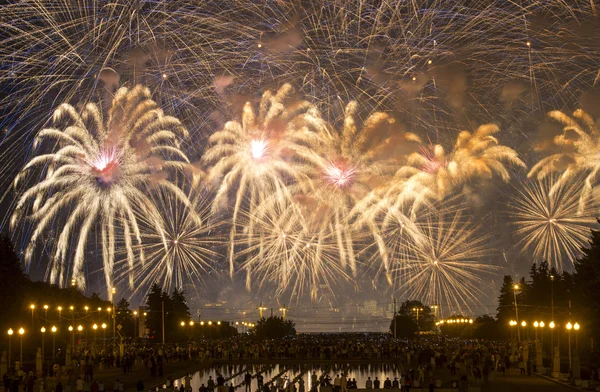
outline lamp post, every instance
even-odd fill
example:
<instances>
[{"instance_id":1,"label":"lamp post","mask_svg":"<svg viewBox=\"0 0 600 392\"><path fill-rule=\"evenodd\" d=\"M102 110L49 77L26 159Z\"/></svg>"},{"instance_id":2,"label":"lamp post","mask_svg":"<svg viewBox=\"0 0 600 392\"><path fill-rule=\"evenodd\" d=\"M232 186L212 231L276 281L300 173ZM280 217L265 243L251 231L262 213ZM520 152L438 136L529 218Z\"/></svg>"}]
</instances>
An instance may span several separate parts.
<instances>
[{"instance_id":1,"label":"lamp post","mask_svg":"<svg viewBox=\"0 0 600 392\"><path fill-rule=\"evenodd\" d=\"M518 310L518 306L517 301L516 292L519 288L519 285L517 284L516 283L513 287L514 300L515 310L515 315L517 324L519 324ZM518 342L520 343L521 341L519 328L517 328L517 334Z\"/></svg>"},{"instance_id":2,"label":"lamp post","mask_svg":"<svg viewBox=\"0 0 600 392\"><path fill-rule=\"evenodd\" d=\"M537 332L537 328L539 327L539 323L538 321L534 321L533 325L535 333L535 341L539 340L538 339Z\"/></svg>"},{"instance_id":3,"label":"lamp post","mask_svg":"<svg viewBox=\"0 0 600 392\"><path fill-rule=\"evenodd\" d=\"M86 306L84 306L85 314L85 319L87 320L89 308L86 304ZM86 331L85 335L86 345L88 342L88 337L87 328Z\"/></svg>"},{"instance_id":4,"label":"lamp post","mask_svg":"<svg viewBox=\"0 0 600 392\"><path fill-rule=\"evenodd\" d=\"M51 330L53 339L53 350L52 354L53 364L55 361L55 338L57 330L57 328L56 326L52 326Z\"/></svg>"},{"instance_id":5,"label":"lamp post","mask_svg":"<svg viewBox=\"0 0 600 392\"><path fill-rule=\"evenodd\" d=\"M11 344L12 336L14 332L12 329L13 328L9 328L7 332L8 334L9 347L8 354L8 369L10 369L11 365L11 352L12 352L11 348Z\"/></svg>"},{"instance_id":6,"label":"lamp post","mask_svg":"<svg viewBox=\"0 0 600 392\"><path fill-rule=\"evenodd\" d=\"M93 324L92 329L93 327L94 333L94 344L97 344L97 330L98 326L97 324Z\"/></svg>"},{"instance_id":7,"label":"lamp post","mask_svg":"<svg viewBox=\"0 0 600 392\"><path fill-rule=\"evenodd\" d=\"M74 343L74 329L72 325L69 325L68 330L71 334L71 343L72 341L71 350L71 356L73 359L74 347L73 349Z\"/></svg>"},{"instance_id":8,"label":"lamp post","mask_svg":"<svg viewBox=\"0 0 600 392\"><path fill-rule=\"evenodd\" d=\"M74 331L71 336L71 354L73 357L74 351ZM71 326L74 326L74 307L73 305L70 306L70 310L72 314L72 323L70 328L71 328L75 328ZM74 288L74 278L72 281ZM71 330L73 329L69 329Z\"/></svg>"},{"instance_id":9,"label":"lamp post","mask_svg":"<svg viewBox=\"0 0 600 392\"><path fill-rule=\"evenodd\" d=\"M416 316L417 330L418 334L420 332L419 319L419 312L422 312L423 310L424 309L419 307L416 307L412 308L413 312L416 312Z\"/></svg>"},{"instance_id":10,"label":"lamp post","mask_svg":"<svg viewBox=\"0 0 600 392\"><path fill-rule=\"evenodd\" d=\"M569 321L566 326L566 327L568 334L568 348L569 368L569 373L573 372L572 371L572 362L571 343L571 331L573 328L573 326L571 322Z\"/></svg>"},{"instance_id":11,"label":"lamp post","mask_svg":"<svg viewBox=\"0 0 600 392\"><path fill-rule=\"evenodd\" d=\"M46 328L42 326L40 330L42 334L42 370L44 366L43 365L45 362L45 336Z\"/></svg>"},{"instance_id":12,"label":"lamp post","mask_svg":"<svg viewBox=\"0 0 600 392\"><path fill-rule=\"evenodd\" d=\"M262 319L263 317L263 311L267 309L267 307L264 307L262 303L263 302L261 302L258 308L259 312L259 318Z\"/></svg>"},{"instance_id":13,"label":"lamp post","mask_svg":"<svg viewBox=\"0 0 600 392\"><path fill-rule=\"evenodd\" d=\"M30 305L32 320L32 328L34 328L34 315L35 305L33 304Z\"/></svg>"},{"instance_id":14,"label":"lamp post","mask_svg":"<svg viewBox=\"0 0 600 392\"><path fill-rule=\"evenodd\" d=\"M524 319L521 323L521 325L524 329L525 328L527 327L527 323ZM528 338L528 329L527 331L527 340Z\"/></svg>"},{"instance_id":15,"label":"lamp post","mask_svg":"<svg viewBox=\"0 0 600 392\"><path fill-rule=\"evenodd\" d=\"M61 320L62 310L62 306L58 306L57 308L58 312L58 322L60 328L61 325Z\"/></svg>"},{"instance_id":16,"label":"lamp post","mask_svg":"<svg viewBox=\"0 0 600 392\"><path fill-rule=\"evenodd\" d=\"M518 323L514 320L510 320L509 324L511 328L511 340L514 339L513 335L514 328L517 324ZM516 335L516 334L514 335L515 337ZM512 346L512 343L511 344Z\"/></svg>"},{"instance_id":17,"label":"lamp post","mask_svg":"<svg viewBox=\"0 0 600 392\"><path fill-rule=\"evenodd\" d=\"M116 319L116 314L114 300L116 292L116 288L114 287L113 286L111 291L112 295L111 298L112 302L112 306L113 310L112 314L112 318L113 338L113 345L115 344L116 340L116 323L115 325Z\"/></svg>"},{"instance_id":18,"label":"lamp post","mask_svg":"<svg viewBox=\"0 0 600 392\"><path fill-rule=\"evenodd\" d=\"M103 332L103 350L105 350L106 340L105 341L106 337L105 339L106 331L106 327L107 327L106 323L102 323L101 328L102 326Z\"/></svg>"},{"instance_id":19,"label":"lamp post","mask_svg":"<svg viewBox=\"0 0 600 392\"><path fill-rule=\"evenodd\" d=\"M47 321L47 313L49 306L46 304L43 306L45 314L45 318L46 320L44 321Z\"/></svg>"},{"instance_id":20,"label":"lamp post","mask_svg":"<svg viewBox=\"0 0 600 392\"><path fill-rule=\"evenodd\" d=\"M286 314L288 309L287 309L285 305L283 306L279 309L282 313L282 317L285 322L286 319Z\"/></svg>"},{"instance_id":21,"label":"lamp post","mask_svg":"<svg viewBox=\"0 0 600 392\"><path fill-rule=\"evenodd\" d=\"M137 324L138 322L138 313L137 311L133 311L134 319L134 339L138 333Z\"/></svg>"},{"instance_id":22,"label":"lamp post","mask_svg":"<svg viewBox=\"0 0 600 392\"><path fill-rule=\"evenodd\" d=\"M22 348L23 336L25 332L26 331L22 328L20 328L18 332L19 332L20 338L20 367L22 367L23 359L23 352Z\"/></svg>"},{"instance_id":23,"label":"lamp post","mask_svg":"<svg viewBox=\"0 0 600 392\"><path fill-rule=\"evenodd\" d=\"M540 342L542 349L542 354L543 352L543 347L544 347L543 343L544 329L545 325L544 321L540 321L539 323L540 333Z\"/></svg>"},{"instance_id":24,"label":"lamp post","mask_svg":"<svg viewBox=\"0 0 600 392\"><path fill-rule=\"evenodd\" d=\"M77 328L77 329L79 333L79 339L78 341L82 339L83 326L81 325L80 324Z\"/></svg>"},{"instance_id":25,"label":"lamp post","mask_svg":"<svg viewBox=\"0 0 600 392\"><path fill-rule=\"evenodd\" d=\"M580 326L577 322L573 325L573 329L575 330L576 350L575 350L578 354L578 331L580 330Z\"/></svg>"}]
</instances>

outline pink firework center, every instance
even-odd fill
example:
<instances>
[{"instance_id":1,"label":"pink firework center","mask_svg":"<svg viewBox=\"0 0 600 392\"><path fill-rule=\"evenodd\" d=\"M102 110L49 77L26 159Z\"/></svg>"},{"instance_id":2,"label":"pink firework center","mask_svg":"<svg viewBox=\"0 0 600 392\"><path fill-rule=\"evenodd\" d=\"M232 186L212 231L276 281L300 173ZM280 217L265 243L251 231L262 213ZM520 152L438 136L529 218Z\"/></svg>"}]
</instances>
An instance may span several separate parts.
<instances>
[{"instance_id":1,"label":"pink firework center","mask_svg":"<svg viewBox=\"0 0 600 392\"><path fill-rule=\"evenodd\" d=\"M266 140L262 139L257 139L259 140L252 140L250 144L250 147L252 158L257 160L262 159L265 155L267 151L268 146L268 142Z\"/></svg>"},{"instance_id":2,"label":"pink firework center","mask_svg":"<svg viewBox=\"0 0 600 392\"><path fill-rule=\"evenodd\" d=\"M352 184L357 171L355 167L350 166L350 167L345 168L335 164L329 163L325 169L325 176L327 180L334 185L338 187L346 187Z\"/></svg>"},{"instance_id":3,"label":"pink firework center","mask_svg":"<svg viewBox=\"0 0 600 392\"><path fill-rule=\"evenodd\" d=\"M119 157L115 148L103 151L94 159L85 161L91 166L91 171L98 181L107 184L113 182L119 166Z\"/></svg>"},{"instance_id":4,"label":"pink firework center","mask_svg":"<svg viewBox=\"0 0 600 392\"><path fill-rule=\"evenodd\" d=\"M430 173L436 173L439 169L448 167L448 161L443 157L438 157L434 149L435 148L422 148L421 151L422 155L428 160L422 165L421 170Z\"/></svg>"}]
</instances>

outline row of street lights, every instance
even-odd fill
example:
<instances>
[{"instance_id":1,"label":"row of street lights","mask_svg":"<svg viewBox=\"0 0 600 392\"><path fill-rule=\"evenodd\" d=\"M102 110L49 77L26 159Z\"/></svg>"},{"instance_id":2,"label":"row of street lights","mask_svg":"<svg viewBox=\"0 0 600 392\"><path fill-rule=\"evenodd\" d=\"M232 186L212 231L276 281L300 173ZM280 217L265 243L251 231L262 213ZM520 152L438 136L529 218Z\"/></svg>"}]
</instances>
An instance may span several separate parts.
<instances>
[{"instance_id":1,"label":"row of street lights","mask_svg":"<svg viewBox=\"0 0 600 392\"><path fill-rule=\"evenodd\" d=\"M12 354L12 337L15 332L12 328L9 328L7 332L9 341L8 360L9 368L12 360L11 356ZM40 329L40 331L42 334L42 358L46 359L45 358L45 334L48 330L43 325ZM58 332L58 328L56 326L52 326L49 330L52 332L53 340L53 354L52 352L53 362L55 359L55 351L56 353L55 340L56 332ZM25 334L25 329L21 327L18 331L18 333L20 336L20 363L22 364L23 361L22 348L23 335ZM103 329L104 335L104 346L105 344L107 323L103 323L99 326L93 323L92 328L94 331L95 336L94 337L96 340L96 332L99 327ZM74 341L74 334L76 329L80 334L84 329L83 325L78 325L75 329L73 325L69 325L68 330L72 335Z\"/></svg>"},{"instance_id":2,"label":"row of street lights","mask_svg":"<svg viewBox=\"0 0 600 392\"><path fill-rule=\"evenodd\" d=\"M9 337L9 346L8 363L10 369L11 357L12 349L11 344L12 336L14 332L12 328L9 328L7 332ZM23 336L25 332L24 328L21 327L18 331L18 332L20 336L20 363L22 364L23 361L22 356L23 358L22 351L22 344Z\"/></svg>"},{"instance_id":3,"label":"row of street lights","mask_svg":"<svg viewBox=\"0 0 600 392\"><path fill-rule=\"evenodd\" d=\"M570 321L564 326L568 333L568 343L569 365L569 369L572 370L572 362L571 339L571 331L575 331L576 333L575 337L576 341L576 352L578 352L578 335L577 333L581 328L578 322L573 323ZM532 323L535 331L535 340L537 341L538 338L537 333L538 328L542 330L541 338L542 348L543 346L543 329L546 325L544 321L537 321L537 320ZM557 326L554 321L550 321L548 326L552 332ZM512 327L518 326L519 324L517 320L510 320L509 325ZM524 319L520 324L521 327L526 328L528 324ZM517 327L517 331L521 330ZM551 346L553 343L551 341Z\"/></svg>"}]
</instances>

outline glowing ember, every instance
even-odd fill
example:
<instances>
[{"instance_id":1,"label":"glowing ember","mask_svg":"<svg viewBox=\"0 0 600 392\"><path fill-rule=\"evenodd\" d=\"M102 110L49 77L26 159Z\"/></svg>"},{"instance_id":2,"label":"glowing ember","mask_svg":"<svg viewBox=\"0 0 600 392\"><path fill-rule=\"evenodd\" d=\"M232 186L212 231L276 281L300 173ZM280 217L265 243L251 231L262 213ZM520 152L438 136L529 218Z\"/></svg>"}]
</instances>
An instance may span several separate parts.
<instances>
[{"instance_id":1,"label":"glowing ember","mask_svg":"<svg viewBox=\"0 0 600 392\"><path fill-rule=\"evenodd\" d=\"M251 143L251 154L253 158L258 160L259 159L263 158L267 150L267 141L262 139L258 139L260 140L252 140Z\"/></svg>"},{"instance_id":2,"label":"glowing ember","mask_svg":"<svg viewBox=\"0 0 600 392\"><path fill-rule=\"evenodd\" d=\"M338 187L344 187L349 186L352 182L356 174L356 169L353 167L345 168L341 168L337 165L329 163L325 169L325 176L327 180L334 185Z\"/></svg>"}]
</instances>

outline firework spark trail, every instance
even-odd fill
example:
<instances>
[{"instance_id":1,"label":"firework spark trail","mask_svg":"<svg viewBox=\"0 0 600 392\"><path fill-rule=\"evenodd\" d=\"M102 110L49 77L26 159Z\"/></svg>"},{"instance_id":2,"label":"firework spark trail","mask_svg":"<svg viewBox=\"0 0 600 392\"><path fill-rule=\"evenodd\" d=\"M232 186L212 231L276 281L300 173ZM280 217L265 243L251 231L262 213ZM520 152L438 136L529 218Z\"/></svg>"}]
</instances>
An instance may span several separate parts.
<instances>
[{"instance_id":1,"label":"firework spark trail","mask_svg":"<svg viewBox=\"0 0 600 392\"><path fill-rule=\"evenodd\" d=\"M253 232L248 244L239 254L246 259L240 266L240 271L245 274L247 289L254 287L259 289L274 288L276 297L286 301L299 302L306 293L314 302L324 292L334 297L336 288L343 284L351 284L351 277L340 263L338 245L333 228L327 229L328 237L323 231L312 232L298 206L284 199L272 198L266 201L251 215L246 211L242 212L242 220L253 221ZM244 227L250 225L245 222Z\"/></svg>"},{"instance_id":2,"label":"firework spark trail","mask_svg":"<svg viewBox=\"0 0 600 392\"><path fill-rule=\"evenodd\" d=\"M218 247L222 242L218 234L221 222L214 222L210 219L211 209L211 194L197 184L193 189L186 192L189 204L173 197L171 193L163 190L158 190L150 196L160 214L162 233L157 231L155 222L141 213L137 218L139 223L141 243L131 248L145 253L145 263L134 270L134 286L132 296L138 293L144 294L152 284L158 282L165 291L170 292L175 288L182 288L186 281L200 282L212 272L216 270L216 262L219 257ZM129 273L126 261L130 255L117 254L117 268L124 271L121 275L117 270L116 275L127 280ZM125 260L119 262L119 255Z\"/></svg>"},{"instance_id":3,"label":"firework spark trail","mask_svg":"<svg viewBox=\"0 0 600 392\"><path fill-rule=\"evenodd\" d=\"M389 246L399 250L390 269L394 287L397 293L404 298L413 298L429 304L444 304L451 314L468 312L473 313L473 306L484 303L484 299L491 284L491 277L499 268L484 260L492 256L491 236L481 232L481 228L466 219L462 210L453 208L449 210L445 209L422 214L416 222L422 232L424 241L419 244L412 242L400 231L392 231L386 240L391 243Z\"/></svg>"},{"instance_id":4,"label":"firework spark trail","mask_svg":"<svg viewBox=\"0 0 600 392\"><path fill-rule=\"evenodd\" d=\"M581 247L588 239L591 227L597 226L596 215L600 205L597 199L593 198L586 204L583 211L579 210L580 193L585 181L581 176L573 178L567 181L559 181L556 176L549 176L542 180L533 180L517 191L512 197L512 207L508 212L516 227L514 234L519 240L517 246L521 248L532 250L535 262L547 261L550 266L560 271L571 269L575 260L581 251Z\"/></svg>"},{"instance_id":5,"label":"firework spark trail","mask_svg":"<svg viewBox=\"0 0 600 392\"><path fill-rule=\"evenodd\" d=\"M158 233L163 233L159 213L148 194L153 188L158 188L187 204L187 198L165 175L170 171L184 169L189 162L178 146L178 140L188 133L176 118L164 115L152 100L146 88L138 86L131 90L124 88L117 90L105 123L100 109L95 103L88 103L80 114L70 105L62 104L53 115L54 128L42 129L37 135L36 144L52 142L49 153L38 145L38 154L33 157L15 180L16 188L22 179L40 175L41 179L22 193L11 221L14 226L23 216L36 224L25 254L25 263L30 263L40 236L55 224L62 225L51 264L50 281L64 284L68 272L76 279L79 287L85 287L84 264L85 250L90 232L96 225L100 225L105 282L110 293L113 276L116 226L124 230L128 247L132 236L141 245L141 235L135 210L146 215L148 220L153 222ZM69 259L69 243L72 237L77 247L70 266L65 264ZM134 266L133 254L128 252L127 259L131 286ZM140 246L139 259L143 262L143 250Z\"/></svg>"}]
</instances>

